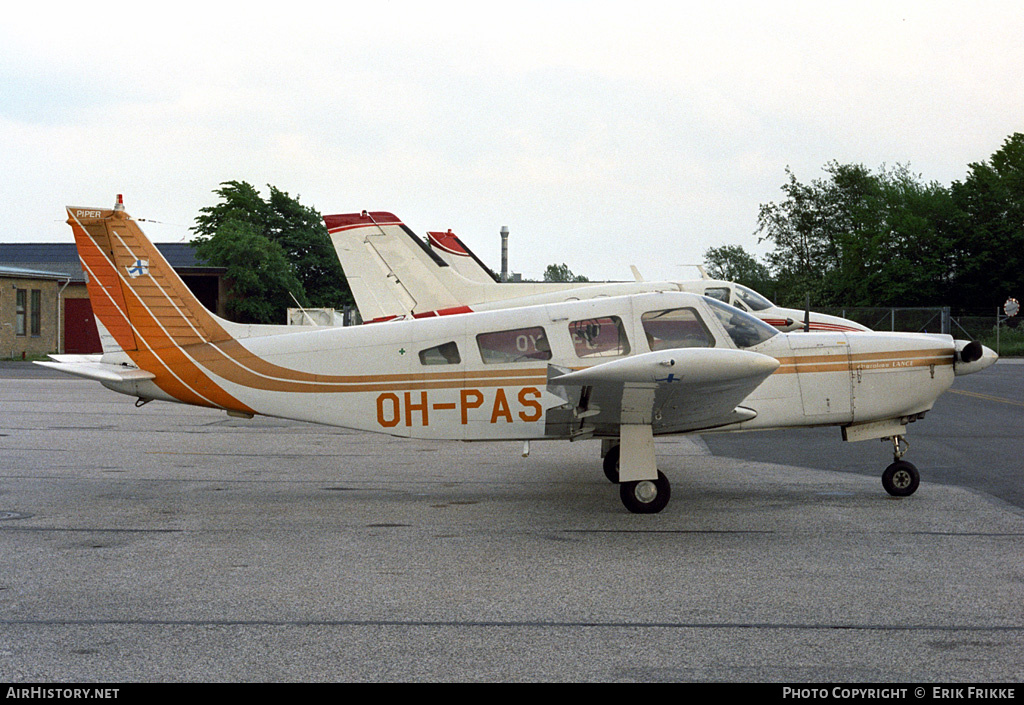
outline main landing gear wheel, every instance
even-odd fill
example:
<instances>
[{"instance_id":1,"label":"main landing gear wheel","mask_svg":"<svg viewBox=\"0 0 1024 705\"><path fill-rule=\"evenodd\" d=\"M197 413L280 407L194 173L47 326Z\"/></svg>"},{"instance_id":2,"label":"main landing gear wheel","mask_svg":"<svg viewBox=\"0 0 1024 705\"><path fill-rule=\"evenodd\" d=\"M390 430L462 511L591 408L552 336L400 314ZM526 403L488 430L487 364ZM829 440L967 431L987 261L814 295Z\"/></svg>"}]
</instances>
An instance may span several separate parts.
<instances>
[{"instance_id":1,"label":"main landing gear wheel","mask_svg":"<svg viewBox=\"0 0 1024 705\"><path fill-rule=\"evenodd\" d=\"M619 484L619 468L620 446L616 445L607 452L603 460L603 466L604 472L609 481L615 484Z\"/></svg>"},{"instance_id":2,"label":"main landing gear wheel","mask_svg":"<svg viewBox=\"0 0 1024 705\"><path fill-rule=\"evenodd\" d=\"M624 482L620 483L620 498L624 505L630 512L642 514L651 514L660 512L668 504L671 493L670 483L662 472L658 471L658 480L645 480Z\"/></svg>"},{"instance_id":3,"label":"main landing gear wheel","mask_svg":"<svg viewBox=\"0 0 1024 705\"><path fill-rule=\"evenodd\" d=\"M885 490L894 497L904 497L912 495L918 488L920 481L920 476L916 467L908 461L898 460L887 467L882 476L882 483Z\"/></svg>"}]
</instances>

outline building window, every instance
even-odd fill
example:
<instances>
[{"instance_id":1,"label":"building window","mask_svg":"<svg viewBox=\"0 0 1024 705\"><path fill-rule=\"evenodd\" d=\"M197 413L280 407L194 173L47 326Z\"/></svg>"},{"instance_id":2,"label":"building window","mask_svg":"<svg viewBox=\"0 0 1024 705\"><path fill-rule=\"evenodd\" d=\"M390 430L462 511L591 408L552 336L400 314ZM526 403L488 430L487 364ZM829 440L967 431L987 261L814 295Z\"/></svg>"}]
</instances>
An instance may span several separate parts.
<instances>
[{"instance_id":1,"label":"building window","mask_svg":"<svg viewBox=\"0 0 1024 705\"><path fill-rule=\"evenodd\" d=\"M29 310L30 318L30 326L31 336L35 337L39 337L41 333L41 290L31 290L31 305Z\"/></svg>"},{"instance_id":2,"label":"building window","mask_svg":"<svg viewBox=\"0 0 1024 705\"><path fill-rule=\"evenodd\" d=\"M26 318L27 296L27 290L21 289L16 290L16 336L26 336Z\"/></svg>"}]
</instances>

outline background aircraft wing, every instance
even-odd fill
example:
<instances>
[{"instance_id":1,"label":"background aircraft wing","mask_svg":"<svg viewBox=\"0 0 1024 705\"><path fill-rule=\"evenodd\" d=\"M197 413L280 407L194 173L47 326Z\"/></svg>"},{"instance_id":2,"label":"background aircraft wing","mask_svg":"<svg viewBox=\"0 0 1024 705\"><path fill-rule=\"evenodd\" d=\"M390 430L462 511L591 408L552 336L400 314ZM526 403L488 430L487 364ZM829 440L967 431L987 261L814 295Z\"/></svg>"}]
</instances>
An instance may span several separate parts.
<instances>
[{"instance_id":1,"label":"background aircraft wing","mask_svg":"<svg viewBox=\"0 0 1024 705\"><path fill-rule=\"evenodd\" d=\"M549 368L548 390L568 401L561 414L549 412L549 424L569 424L573 433L590 429L614 434L618 426L624 424L651 424L655 434L707 429L751 419L757 414L739 404L780 366L779 361L772 357L754 352L733 349L690 348L658 351L612 361L575 371L553 366Z\"/></svg>"}]
</instances>

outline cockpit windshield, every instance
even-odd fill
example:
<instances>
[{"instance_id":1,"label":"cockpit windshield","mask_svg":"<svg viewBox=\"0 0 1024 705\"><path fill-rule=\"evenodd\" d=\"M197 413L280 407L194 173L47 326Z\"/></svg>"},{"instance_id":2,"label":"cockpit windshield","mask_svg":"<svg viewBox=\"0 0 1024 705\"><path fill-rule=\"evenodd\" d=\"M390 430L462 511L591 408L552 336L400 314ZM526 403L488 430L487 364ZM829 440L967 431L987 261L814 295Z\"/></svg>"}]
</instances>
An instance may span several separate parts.
<instances>
[{"instance_id":1,"label":"cockpit windshield","mask_svg":"<svg viewBox=\"0 0 1024 705\"><path fill-rule=\"evenodd\" d=\"M734 343L740 348L747 348L755 346L778 334L778 330L757 318L732 306L720 302L708 297L704 298L709 307L719 320Z\"/></svg>"},{"instance_id":2,"label":"cockpit windshield","mask_svg":"<svg viewBox=\"0 0 1024 705\"><path fill-rule=\"evenodd\" d=\"M735 295L752 311L761 311L773 307L773 303L758 293L742 285L736 284L734 286Z\"/></svg>"}]
</instances>

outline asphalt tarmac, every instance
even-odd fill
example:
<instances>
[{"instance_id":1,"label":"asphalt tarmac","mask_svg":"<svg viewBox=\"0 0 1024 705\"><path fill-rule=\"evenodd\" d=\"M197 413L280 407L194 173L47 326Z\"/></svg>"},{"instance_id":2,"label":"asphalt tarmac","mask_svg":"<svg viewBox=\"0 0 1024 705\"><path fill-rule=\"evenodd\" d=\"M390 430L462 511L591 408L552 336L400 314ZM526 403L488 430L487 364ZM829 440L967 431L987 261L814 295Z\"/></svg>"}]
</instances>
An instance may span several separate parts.
<instances>
[{"instance_id":1,"label":"asphalt tarmac","mask_svg":"<svg viewBox=\"0 0 1024 705\"><path fill-rule=\"evenodd\" d=\"M924 484L949 484L977 490L1024 509L1024 359L1003 360L981 373L956 378L952 389L940 398L924 420L908 425L909 452L903 457L918 467ZM800 429L761 434L707 434L704 438L713 455L870 475L879 479L882 471L892 460L892 444L888 440L837 444L840 433L835 427Z\"/></svg>"},{"instance_id":2,"label":"asphalt tarmac","mask_svg":"<svg viewBox=\"0 0 1024 705\"><path fill-rule=\"evenodd\" d=\"M473 444L411 441L264 418L238 420L213 411L156 402L143 407L90 382L19 364L0 365L0 683L382 681L496 681L864 683L1018 683L1024 671L1024 520L1020 491L1024 366L1001 362L986 372L960 379L927 418L910 427L910 459L922 470L922 487L910 499L890 499L878 482L892 447L875 442L843 444L836 429L658 440L659 465L674 484L671 504L658 516L629 515L600 469L599 443L534 443L528 459L519 443Z\"/></svg>"}]
</instances>

